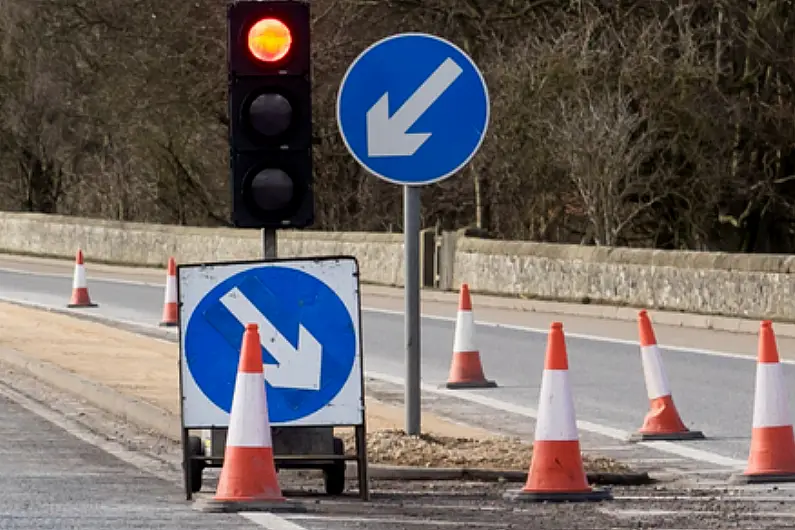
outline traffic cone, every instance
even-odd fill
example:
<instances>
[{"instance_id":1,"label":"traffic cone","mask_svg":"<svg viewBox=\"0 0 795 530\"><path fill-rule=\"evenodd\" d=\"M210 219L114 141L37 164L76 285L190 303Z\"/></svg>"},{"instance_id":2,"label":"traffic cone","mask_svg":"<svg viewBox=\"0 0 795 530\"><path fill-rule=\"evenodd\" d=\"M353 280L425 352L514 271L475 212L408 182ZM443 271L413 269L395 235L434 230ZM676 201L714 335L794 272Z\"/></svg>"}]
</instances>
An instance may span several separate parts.
<instances>
[{"instance_id":1,"label":"traffic cone","mask_svg":"<svg viewBox=\"0 0 795 530\"><path fill-rule=\"evenodd\" d=\"M216 493L206 508L224 511L250 511L258 508L267 510L278 506L285 502L277 479L268 411L260 338L257 325L249 323L244 332L238 369L233 396L223 462Z\"/></svg>"},{"instance_id":2,"label":"traffic cone","mask_svg":"<svg viewBox=\"0 0 795 530\"><path fill-rule=\"evenodd\" d=\"M73 287L70 301L66 306L70 308L83 307L97 307L97 305L91 301L87 286L84 259L82 250L79 247L76 254L75 266L73 278Z\"/></svg>"},{"instance_id":3,"label":"traffic cone","mask_svg":"<svg viewBox=\"0 0 795 530\"><path fill-rule=\"evenodd\" d=\"M562 324L554 321L549 333L536 422L534 445L526 485L520 490L506 492L504 498L512 500L539 502L548 501L593 501L612 500L610 491L589 487L581 453L573 401L569 384L567 354Z\"/></svg>"},{"instance_id":4,"label":"traffic cone","mask_svg":"<svg viewBox=\"0 0 795 530\"><path fill-rule=\"evenodd\" d=\"M650 408L640 429L629 437L629 441L670 440L668 441L705 439L703 432L689 430L682 421L673 400L652 325L646 310L640 310L638 320L640 344L645 383L650 404Z\"/></svg>"},{"instance_id":5,"label":"traffic cone","mask_svg":"<svg viewBox=\"0 0 795 530\"><path fill-rule=\"evenodd\" d=\"M168 327L177 326L178 322L177 291L176 264L174 257L170 257L168 263L167 276L166 280L164 306L160 325Z\"/></svg>"},{"instance_id":6,"label":"traffic cone","mask_svg":"<svg viewBox=\"0 0 795 530\"><path fill-rule=\"evenodd\" d=\"M475 343L474 337L475 327L470 294L468 284L464 283L460 289L459 302L453 348L453 355L448 380L445 386L450 389L473 388L493 388L497 386L495 382L486 379L481 363L479 351Z\"/></svg>"},{"instance_id":7,"label":"traffic cone","mask_svg":"<svg viewBox=\"0 0 795 530\"><path fill-rule=\"evenodd\" d=\"M746 470L741 474L732 475L731 483L795 482L795 440L788 402L788 398L782 366L780 361L771 321L762 321L760 330L758 346L758 359L756 375L751 445Z\"/></svg>"}]
</instances>

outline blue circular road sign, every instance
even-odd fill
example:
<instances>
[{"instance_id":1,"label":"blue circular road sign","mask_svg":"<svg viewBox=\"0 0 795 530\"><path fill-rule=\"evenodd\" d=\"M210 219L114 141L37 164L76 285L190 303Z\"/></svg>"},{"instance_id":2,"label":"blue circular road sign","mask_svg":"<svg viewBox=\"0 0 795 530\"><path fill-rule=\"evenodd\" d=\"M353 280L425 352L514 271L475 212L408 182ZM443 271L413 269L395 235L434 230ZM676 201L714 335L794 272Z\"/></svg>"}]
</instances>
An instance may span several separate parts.
<instances>
[{"instance_id":1,"label":"blue circular road sign","mask_svg":"<svg viewBox=\"0 0 795 530\"><path fill-rule=\"evenodd\" d=\"M405 33L388 37L371 45L353 61L342 80L337 99L337 122L345 145L357 161L371 173L389 182L404 185L425 185L440 181L459 171L476 153L483 141L488 127L490 105L487 87L482 75L472 60L457 46L439 37L417 33Z\"/></svg>"}]
</instances>

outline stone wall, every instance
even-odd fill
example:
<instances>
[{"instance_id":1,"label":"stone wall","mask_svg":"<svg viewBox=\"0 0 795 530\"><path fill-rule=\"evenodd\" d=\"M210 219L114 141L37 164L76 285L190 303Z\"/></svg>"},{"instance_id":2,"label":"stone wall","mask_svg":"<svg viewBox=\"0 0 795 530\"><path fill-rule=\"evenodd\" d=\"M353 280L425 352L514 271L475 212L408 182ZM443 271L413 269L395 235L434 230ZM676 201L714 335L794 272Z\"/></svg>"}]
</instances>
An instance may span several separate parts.
<instances>
[{"instance_id":1,"label":"stone wall","mask_svg":"<svg viewBox=\"0 0 795 530\"><path fill-rule=\"evenodd\" d=\"M487 240L449 233L436 235L438 244L423 244L424 285L453 290L464 281L476 292L565 301L602 303L707 314L795 320L795 257L774 255L748 255L595 247ZM0 252L71 258L80 246L89 260L132 265L163 266L172 254L180 263L254 259L262 255L259 231L197 228L129 223L36 214L0 213ZM280 231L278 256L353 255L358 259L363 282L402 286L404 264L402 234L334 233L311 231ZM425 231L425 237L435 238L432 232Z\"/></svg>"},{"instance_id":2,"label":"stone wall","mask_svg":"<svg viewBox=\"0 0 795 530\"><path fill-rule=\"evenodd\" d=\"M170 255L180 263L257 259L262 256L261 236L259 230L214 229L132 223L38 214L0 213L0 252L6 252L65 258L73 258L78 247L82 248L87 259L107 263L147 266L165 266ZM280 257L315 255L352 255L357 257L363 279L375 283L398 285L402 280L403 255L402 235L373 233L335 233L304 231L279 232L278 253Z\"/></svg>"},{"instance_id":3,"label":"stone wall","mask_svg":"<svg viewBox=\"0 0 795 530\"><path fill-rule=\"evenodd\" d=\"M462 238L457 240L453 284L468 281L473 291L563 301L588 302L705 314L788 320L795 320L795 257L783 255L738 254L595 247L519 242L503 242Z\"/></svg>"}]
</instances>

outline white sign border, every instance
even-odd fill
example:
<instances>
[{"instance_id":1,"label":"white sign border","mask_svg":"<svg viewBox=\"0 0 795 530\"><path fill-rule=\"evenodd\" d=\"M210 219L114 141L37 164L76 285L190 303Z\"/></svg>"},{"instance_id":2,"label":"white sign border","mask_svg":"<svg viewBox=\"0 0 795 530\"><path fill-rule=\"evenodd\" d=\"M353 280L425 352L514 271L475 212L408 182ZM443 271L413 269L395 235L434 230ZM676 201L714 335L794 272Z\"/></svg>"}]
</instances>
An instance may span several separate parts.
<instances>
[{"instance_id":1,"label":"white sign border","mask_svg":"<svg viewBox=\"0 0 795 530\"><path fill-rule=\"evenodd\" d=\"M354 257L346 256L293 258L177 265L177 287L179 311L179 353L180 387L182 427L186 429L203 429L229 426L229 414L214 404L200 389L187 366L185 355L185 332L196 307L212 289L230 277L244 271L266 267L282 267L301 271L314 277L329 287L340 299L348 311L355 330L355 358L349 377L338 394L328 403L310 415L288 422L271 422L272 427L307 426L360 426L364 424L363 376L361 342L361 307L358 263Z\"/></svg>"}]
</instances>

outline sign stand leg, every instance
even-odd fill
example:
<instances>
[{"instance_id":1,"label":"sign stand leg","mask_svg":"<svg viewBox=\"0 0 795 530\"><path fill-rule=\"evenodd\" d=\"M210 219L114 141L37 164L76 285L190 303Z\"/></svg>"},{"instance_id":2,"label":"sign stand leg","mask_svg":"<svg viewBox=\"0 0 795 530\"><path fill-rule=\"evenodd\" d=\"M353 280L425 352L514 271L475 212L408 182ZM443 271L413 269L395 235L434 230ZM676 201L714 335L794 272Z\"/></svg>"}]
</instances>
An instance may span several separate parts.
<instances>
[{"instance_id":1,"label":"sign stand leg","mask_svg":"<svg viewBox=\"0 0 795 530\"><path fill-rule=\"evenodd\" d=\"M181 427L181 434L182 456L182 462L184 485L187 502L192 500L193 494L191 487L191 483L193 478L190 463L190 457L188 447L188 438L189 434L188 429Z\"/></svg>"},{"instance_id":2,"label":"sign stand leg","mask_svg":"<svg viewBox=\"0 0 795 530\"><path fill-rule=\"evenodd\" d=\"M192 486L197 479L194 475L195 469L192 465L192 460L191 447L189 441L190 437L190 433L189 429L185 427L184 416L184 399L180 399L180 413L182 458L183 480L185 490L186 500L191 501L193 497L193 490ZM183 373L181 368L182 358L180 358L179 383L180 395L183 396ZM178 328L179 337L181 342L182 334L182 323L180 322ZM184 354L180 347L180 357Z\"/></svg>"},{"instance_id":3,"label":"sign stand leg","mask_svg":"<svg viewBox=\"0 0 795 530\"><path fill-rule=\"evenodd\" d=\"M369 475L367 457L366 432L366 419L361 426L355 427L355 440L357 459L357 471L358 487L361 500L366 502L370 500L369 479Z\"/></svg>"},{"instance_id":4,"label":"sign stand leg","mask_svg":"<svg viewBox=\"0 0 795 530\"><path fill-rule=\"evenodd\" d=\"M405 409L406 431L408 435L419 435L421 429L420 379L421 381L420 342L420 297L419 274L420 226L421 219L420 200L421 188L407 185L404 188L404 241L405 263L405 332L406 356Z\"/></svg>"}]
</instances>

